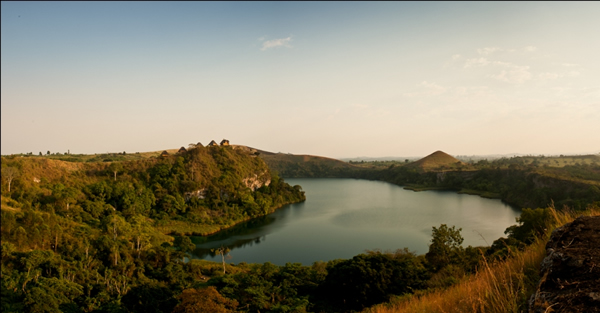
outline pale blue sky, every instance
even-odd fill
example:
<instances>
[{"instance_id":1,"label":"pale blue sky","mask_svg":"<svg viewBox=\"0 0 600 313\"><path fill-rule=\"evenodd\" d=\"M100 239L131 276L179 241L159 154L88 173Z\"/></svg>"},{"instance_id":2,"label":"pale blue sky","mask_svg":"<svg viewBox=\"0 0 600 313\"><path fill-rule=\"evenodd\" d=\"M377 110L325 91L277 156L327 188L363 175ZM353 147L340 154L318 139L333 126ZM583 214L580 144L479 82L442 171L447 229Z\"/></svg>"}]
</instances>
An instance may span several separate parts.
<instances>
[{"instance_id":1,"label":"pale blue sky","mask_svg":"<svg viewBox=\"0 0 600 313\"><path fill-rule=\"evenodd\" d=\"M1 2L1 154L49 151L84 153L154 151L223 139L269 151L341 157L422 156L439 149L454 155L521 153L542 154L574 154L600 151L600 3L511 2L507 3L469 2L214 2Z\"/></svg>"}]
</instances>

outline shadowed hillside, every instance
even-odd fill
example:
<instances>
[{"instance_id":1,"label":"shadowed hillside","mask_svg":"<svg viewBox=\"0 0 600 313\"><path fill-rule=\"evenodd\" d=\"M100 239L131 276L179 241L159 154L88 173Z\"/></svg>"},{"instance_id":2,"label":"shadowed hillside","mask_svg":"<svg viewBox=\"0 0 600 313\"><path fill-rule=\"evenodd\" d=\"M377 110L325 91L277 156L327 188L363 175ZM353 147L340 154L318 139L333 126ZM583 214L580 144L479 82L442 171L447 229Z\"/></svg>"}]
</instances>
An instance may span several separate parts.
<instances>
[{"instance_id":1,"label":"shadowed hillside","mask_svg":"<svg viewBox=\"0 0 600 313\"><path fill-rule=\"evenodd\" d=\"M349 177L354 172L360 170L360 168L345 162L335 159L318 156L306 155L299 155L280 153L276 153L260 150L245 146L235 145L235 149L241 149L256 153L268 165L270 169L278 173L281 177L294 178L319 177Z\"/></svg>"}]
</instances>

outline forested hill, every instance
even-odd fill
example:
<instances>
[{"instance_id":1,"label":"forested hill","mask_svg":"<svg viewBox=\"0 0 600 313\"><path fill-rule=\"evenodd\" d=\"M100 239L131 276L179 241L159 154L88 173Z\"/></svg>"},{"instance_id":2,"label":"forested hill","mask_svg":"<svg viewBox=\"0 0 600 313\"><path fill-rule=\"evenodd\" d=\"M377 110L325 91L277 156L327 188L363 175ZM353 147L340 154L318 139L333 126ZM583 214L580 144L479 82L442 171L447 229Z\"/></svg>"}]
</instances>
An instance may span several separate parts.
<instances>
[{"instance_id":1,"label":"forested hill","mask_svg":"<svg viewBox=\"0 0 600 313\"><path fill-rule=\"evenodd\" d=\"M156 226L164 232L209 233L249 218L266 214L285 204L304 200L304 196L299 187L293 188L271 172L261 159L246 151L227 146L203 147L199 146L176 153L129 161L111 162L68 162L50 159L44 156L2 157L2 208L14 211L29 209L51 212L77 222L89 223L114 213L126 219L138 215L150 218Z\"/></svg>"},{"instance_id":2,"label":"forested hill","mask_svg":"<svg viewBox=\"0 0 600 313\"><path fill-rule=\"evenodd\" d=\"M196 263L183 264L185 255L196 247L183 234L208 234L245 220L267 214L286 204L305 200L300 186L291 186L272 173L264 162L251 153L228 146L198 147L180 152L116 162L73 162L54 160L47 156L18 156L2 157L2 206L1 215L2 271L2 312L124 312L124 307L133 312L170 312L177 301L173 293L191 280L202 280L202 270L214 268L210 265L198 267ZM141 309L140 301L152 303Z\"/></svg>"}]
</instances>

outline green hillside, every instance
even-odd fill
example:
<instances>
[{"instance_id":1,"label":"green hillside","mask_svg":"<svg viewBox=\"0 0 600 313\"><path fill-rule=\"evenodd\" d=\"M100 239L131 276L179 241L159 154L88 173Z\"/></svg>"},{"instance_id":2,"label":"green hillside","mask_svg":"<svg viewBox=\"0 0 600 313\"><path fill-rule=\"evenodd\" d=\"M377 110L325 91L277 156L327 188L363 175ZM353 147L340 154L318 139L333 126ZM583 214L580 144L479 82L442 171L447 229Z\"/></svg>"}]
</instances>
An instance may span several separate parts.
<instances>
[{"instance_id":1,"label":"green hillside","mask_svg":"<svg viewBox=\"0 0 600 313\"><path fill-rule=\"evenodd\" d=\"M3 182L2 187L2 208L9 210L38 210L66 216L78 222L92 223L113 212L126 218L141 215L152 219L155 227L165 233L177 232L202 234L210 233L256 216L264 215L287 203L301 201L304 197L298 188L293 188L274 175L260 158L241 150L219 146L210 148L200 147L177 153L172 153L166 156L152 155L137 160L105 162L90 162L85 159L79 162L71 162L36 156L2 157ZM9 169L17 172L9 187L6 174Z\"/></svg>"}]
</instances>

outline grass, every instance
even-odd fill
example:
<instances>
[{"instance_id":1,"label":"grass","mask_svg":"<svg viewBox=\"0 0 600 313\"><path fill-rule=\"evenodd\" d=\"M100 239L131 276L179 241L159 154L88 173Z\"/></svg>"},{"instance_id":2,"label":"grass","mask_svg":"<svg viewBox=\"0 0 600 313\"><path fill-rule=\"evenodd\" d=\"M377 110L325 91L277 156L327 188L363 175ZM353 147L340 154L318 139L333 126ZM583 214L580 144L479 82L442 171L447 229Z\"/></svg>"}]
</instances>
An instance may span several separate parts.
<instances>
[{"instance_id":1,"label":"grass","mask_svg":"<svg viewBox=\"0 0 600 313\"><path fill-rule=\"evenodd\" d=\"M494 263L484 262L477 273L446 289L395 298L389 303L381 304L365 310L370 313L378 313L441 312L445 313L462 312L498 313L513 312L527 312L527 301L537 288L540 264L545 255L545 246L552 230L566 223L573 221L581 213L567 212L559 212L552 210L554 219L548 227L547 233L538 239L524 251L518 251L506 260ZM582 215L600 215L600 211L596 209L587 212Z\"/></svg>"},{"instance_id":2,"label":"grass","mask_svg":"<svg viewBox=\"0 0 600 313\"><path fill-rule=\"evenodd\" d=\"M501 197L502 196L498 193L489 192L485 191L481 191L469 189L462 189L457 193L461 194L476 195L480 196L484 198L495 199L500 199Z\"/></svg>"},{"instance_id":3,"label":"grass","mask_svg":"<svg viewBox=\"0 0 600 313\"><path fill-rule=\"evenodd\" d=\"M403 186L403 189L415 191L417 192L422 191L439 190L437 191L452 190L447 187L437 186L430 186L414 184L407 184Z\"/></svg>"},{"instance_id":4,"label":"grass","mask_svg":"<svg viewBox=\"0 0 600 313\"><path fill-rule=\"evenodd\" d=\"M61 161L72 162L101 162L124 161L129 161L147 159L159 156L163 150L159 151L127 153L123 154L123 152L111 152L91 154L49 154L51 155L45 154L42 155L36 154L29 155L25 154L7 155L2 157L7 157L14 158L19 157L37 159L41 159ZM170 154L176 154L179 149L167 149L166 151Z\"/></svg>"}]
</instances>

